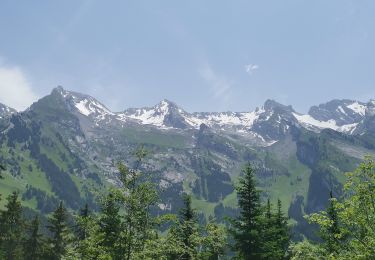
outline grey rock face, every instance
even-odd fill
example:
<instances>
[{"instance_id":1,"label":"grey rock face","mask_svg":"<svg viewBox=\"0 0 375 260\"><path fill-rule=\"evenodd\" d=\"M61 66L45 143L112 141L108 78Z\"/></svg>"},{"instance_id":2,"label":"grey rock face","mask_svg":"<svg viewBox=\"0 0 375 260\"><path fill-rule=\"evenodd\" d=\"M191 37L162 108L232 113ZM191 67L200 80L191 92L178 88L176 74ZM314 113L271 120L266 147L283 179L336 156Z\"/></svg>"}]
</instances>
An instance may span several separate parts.
<instances>
[{"instance_id":1,"label":"grey rock face","mask_svg":"<svg viewBox=\"0 0 375 260\"><path fill-rule=\"evenodd\" d=\"M269 140L278 140L284 137L289 130L291 126L297 124L296 120L293 116L294 109L290 106L286 106L276 102L272 100L267 100L263 107L264 111L254 123L252 130L256 132L265 138Z\"/></svg>"},{"instance_id":2,"label":"grey rock face","mask_svg":"<svg viewBox=\"0 0 375 260\"><path fill-rule=\"evenodd\" d=\"M16 110L5 105L0 103L0 118L3 118L8 117L13 114L17 112Z\"/></svg>"},{"instance_id":3,"label":"grey rock face","mask_svg":"<svg viewBox=\"0 0 375 260\"><path fill-rule=\"evenodd\" d=\"M308 113L310 115L316 119L321 121L325 121L332 120L336 121L337 125L341 126L341 125L357 123L364 118L364 112L366 105L365 103L344 99L346 100L333 100L326 103L311 107Z\"/></svg>"}]
</instances>

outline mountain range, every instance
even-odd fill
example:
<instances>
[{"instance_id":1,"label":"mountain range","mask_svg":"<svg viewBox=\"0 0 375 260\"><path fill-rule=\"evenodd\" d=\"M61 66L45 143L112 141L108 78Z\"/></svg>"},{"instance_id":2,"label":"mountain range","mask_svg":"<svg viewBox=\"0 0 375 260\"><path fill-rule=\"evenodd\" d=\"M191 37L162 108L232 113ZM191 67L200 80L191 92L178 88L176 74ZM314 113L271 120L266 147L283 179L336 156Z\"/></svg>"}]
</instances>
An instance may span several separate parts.
<instances>
[{"instance_id":1,"label":"mountain range","mask_svg":"<svg viewBox=\"0 0 375 260\"><path fill-rule=\"evenodd\" d=\"M149 152L141 167L157 183L160 190L161 200L155 210L156 214L176 212L181 204L181 193L186 192L193 195L193 206L201 212L200 218L203 222L213 215L220 222L225 215L234 215L237 211L235 185L244 163L251 162L256 169L257 180L263 199L270 198L273 202L280 198L293 223L296 236L313 236L311 228L302 215L324 209L331 190L336 197L340 196L347 171L352 171L366 155L375 156L375 99L366 103L353 100L334 100L310 108L308 114L299 113L292 108L268 99L263 106L252 111L238 112L187 112L172 101L164 100L152 107L131 108L118 112L113 112L93 97L57 87L48 95L40 99L24 111L19 112L0 103L0 162L7 167L5 178L0 181L0 189L3 196L16 189L21 193L24 204L31 209L49 214L61 199L70 208L76 210L86 202L96 209L101 195L108 191L111 185L118 185L116 162L122 161L131 167L135 165L133 152L142 144Z\"/></svg>"}]
</instances>

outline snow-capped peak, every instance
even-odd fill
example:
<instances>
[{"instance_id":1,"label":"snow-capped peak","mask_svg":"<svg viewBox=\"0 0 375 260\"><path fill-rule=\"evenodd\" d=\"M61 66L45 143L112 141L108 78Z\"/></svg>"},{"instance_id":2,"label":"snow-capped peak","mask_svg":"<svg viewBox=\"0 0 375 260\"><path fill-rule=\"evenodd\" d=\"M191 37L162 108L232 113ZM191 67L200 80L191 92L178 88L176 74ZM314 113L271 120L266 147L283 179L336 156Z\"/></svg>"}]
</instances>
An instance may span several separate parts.
<instances>
[{"instance_id":1,"label":"snow-capped peak","mask_svg":"<svg viewBox=\"0 0 375 260\"><path fill-rule=\"evenodd\" d=\"M311 107L308 114L317 120L327 122L331 120L335 121L336 125L339 126L357 123L363 119L365 115L366 108L366 104L358 101L343 99L345 100L333 100L326 103Z\"/></svg>"},{"instance_id":2,"label":"snow-capped peak","mask_svg":"<svg viewBox=\"0 0 375 260\"><path fill-rule=\"evenodd\" d=\"M355 129L357 127L358 123L354 123L341 125L339 126L336 121L332 119L325 121L321 121L316 119L310 115L306 115L295 113L293 113L293 115L301 125L302 126L308 129L318 131L324 129L331 129L340 132L348 133L352 133Z\"/></svg>"},{"instance_id":3,"label":"snow-capped peak","mask_svg":"<svg viewBox=\"0 0 375 260\"><path fill-rule=\"evenodd\" d=\"M114 113L92 97L74 92L67 91L60 87L53 90L60 95L71 110L93 120L97 125L111 123L111 122L119 124L123 126L129 123L148 125L163 129L199 129L202 124L219 131L228 131L248 136L252 134L257 136L265 142L269 142L278 140L284 136L290 131L291 127L302 127L310 130L319 132L323 129L329 129L350 134L356 133L359 128L359 124L369 115L375 115L375 100L371 100L368 104L357 101L349 100L333 100L324 104L311 107L308 114L302 114L298 113L290 106L283 105L273 100L267 100L262 107L253 111L243 112L202 112L188 113L173 102L165 99L161 101L153 107L133 108L128 109L122 112Z\"/></svg>"},{"instance_id":4,"label":"snow-capped peak","mask_svg":"<svg viewBox=\"0 0 375 260\"><path fill-rule=\"evenodd\" d=\"M71 91L64 90L63 88L59 86L54 91L61 95L70 108L83 115L87 117L93 117L97 120L103 120L106 116L111 115L115 115L110 110L101 103L91 96Z\"/></svg>"},{"instance_id":5,"label":"snow-capped peak","mask_svg":"<svg viewBox=\"0 0 375 260\"><path fill-rule=\"evenodd\" d=\"M117 113L117 118L122 121L126 121L130 119L134 120L142 124L147 125L152 125L163 128L186 128L188 125L185 120L187 113L182 109L178 107L175 103L165 99L153 107L135 108L128 109L121 113Z\"/></svg>"}]
</instances>

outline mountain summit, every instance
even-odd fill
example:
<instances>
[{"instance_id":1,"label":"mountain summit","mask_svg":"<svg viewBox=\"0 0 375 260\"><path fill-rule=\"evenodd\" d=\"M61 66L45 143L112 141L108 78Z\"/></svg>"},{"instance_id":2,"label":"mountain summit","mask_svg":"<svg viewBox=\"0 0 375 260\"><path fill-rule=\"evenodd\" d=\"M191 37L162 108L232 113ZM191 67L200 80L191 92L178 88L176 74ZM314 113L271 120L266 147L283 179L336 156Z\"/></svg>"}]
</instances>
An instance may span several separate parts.
<instances>
[{"instance_id":1,"label":"mountain summit","mask_svg":"<svg viewBox=\"0 0 375 260\"><path fill-rule=\"evenodd\" d=\"M287 134L292 127L301 127L318 132L326 128L345 133L357 133L363 130L363 120L372 113L372 102L367 103L351 100L333 100L326 103L311 107L308 114L302 114L295 111L292 107L281 104L273 100L266 100L263 106L252 111L244 112L201 112L189 113L173 102L165 99L152 107L132 108L127 109L122 112L112 112L103 104L91 96L67 90L57 86L50 95L41 100L53 98L51 109L55 109L59 106L63 109L85 118L85 124L92 122L92 127L107 127L113 125L125 126L130 124L135 125L143 125L162 129L179 130L198 129L203 124L217 131L226 131L234 134L245 135L249 138L257 139L267 145L280 139ZM35 103L32 107L38 106Z\"/></svg>"},{"instance_id":2,"label":"mountain summit","mask_svg":"<svg viewBox=\"0 0 375 260\"><path fill-rule=\"evenodd\" d=\"M70 110L77 112L84 116L90 117L95 119L98 121L103 120L106 116L111 115L115 115L107 107L94 98L88 95L83 94L76 92L64 90L63 88L59 86L52 91L51 95L57 94L61 96L65 102L65 103Z\"/></svg>"},{"instance_id":3,"label":"mountain summit","mask_svg":"<svg viewBox=\"0 0 375 260\"><path fill-rule=\"evenodd\" d=\"M153 125L159 127L170 128L177 128L184 129L188 127L189 125L185 120L187 113L176 105L175 103L165 99L158 104L152 107L136 108L130 108L119 114L120 118L130 118L136 120L142 124Z\"/></svg>"}]
</instances>

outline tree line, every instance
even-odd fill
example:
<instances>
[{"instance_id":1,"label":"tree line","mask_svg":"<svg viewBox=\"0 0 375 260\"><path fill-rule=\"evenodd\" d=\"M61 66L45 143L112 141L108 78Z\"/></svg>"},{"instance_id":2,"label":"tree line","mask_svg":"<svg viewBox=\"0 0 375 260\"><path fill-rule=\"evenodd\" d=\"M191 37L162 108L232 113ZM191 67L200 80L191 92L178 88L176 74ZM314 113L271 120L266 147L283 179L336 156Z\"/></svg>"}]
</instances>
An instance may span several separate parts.
<instances>
[{"instance_id":1,"label":"tree line","mask_svg":"<svg viewBox=\"0 0 375 260\"><path fill-rule=\"evenodd\" d=\"M119 173L118 177L120 184L118 188L112 188L107 195L103 197L99 212L92 212L87 205L75 214L73 224L68 218L69 214L62 201L48 218L46 228L47 232L43 232L39 217L35 216L30 222L24 219L18 193L14 192L6 198L5 209L0 211L0 259L111 259L115 260L146 259L224 259L230 252L240 259L284 259L289 243L289 230L286 218L281 210L281 201L277 202L276 209L273 209L269 199L266 205L262 205L260 198L260 191L255 188L254 170L249 163L245 168L237 189L241 212L237 218L228 219L228 226L216 223L215 219L211 218L206 225L199 224L197 211L192 206L192 197L186 194L182 194L183 205L178 215L170 214L159 216L151 214L152 208L157 206L159 199L157 188L148 175L138 170L142 160L146 154L144 150L140 148L136 153L136 169L131 169L123 164L118 165ZM160 226L168 226L167 231L161 232Z\"/></svg>"},{"instance_id":2,"label":"tree line","mask_svg":"<svg viewBox=\"0 0 375 260\"><path fill-rule=\"evenodd\" d=\"M339 199L331 198L327 210L307 216L309 221L318 225L322 242L316 243L306 240L296 243L290 243L290 231L287 217L283 214L280 199L274 207L269 200L263 204L260 198L260 191L256 187L254 170L249 163L245 166L236 188L238 198L239 216L228 219L226 226L217 223L212 218L205 226L199 223L196 210L192 206L192 197L183 193L183 204L178 215L169 214L160 216L151 215L151 209L157 205L159 198L157 188L146 173L141 172L138 168L131 169L119 163L119 188L112 188L102 200L99 212L92 212L87 205L75 214L73 223L68 218L68 211L61 202L52 214L48 217L47 232L42 232L42 228L38 215L30 221L23 219L21 203L17 191L7 197L5 207L0 213L0 259L127 259L208 259L294 259L372 259L375 255L375 162L367 158L357 170L349 174L344 191L344 197ZM138 166L145 155L141 150L136 153ZM164 233L159 230L162 225L169 227Z\"/></svg>"}]
</instances>

